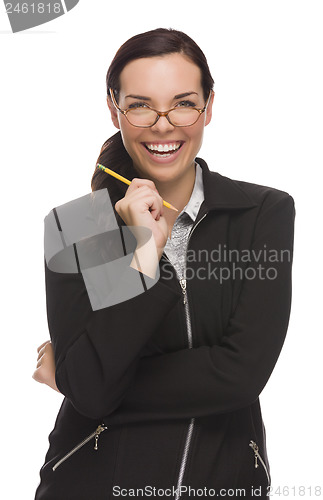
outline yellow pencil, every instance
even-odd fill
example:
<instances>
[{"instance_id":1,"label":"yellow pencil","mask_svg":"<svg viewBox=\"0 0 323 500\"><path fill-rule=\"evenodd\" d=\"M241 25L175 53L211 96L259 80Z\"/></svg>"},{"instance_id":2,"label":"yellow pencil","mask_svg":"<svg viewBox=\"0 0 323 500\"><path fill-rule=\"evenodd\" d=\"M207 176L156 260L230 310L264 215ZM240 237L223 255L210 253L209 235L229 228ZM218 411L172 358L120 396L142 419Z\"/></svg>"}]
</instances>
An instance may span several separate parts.
<instances>
[{"instance_id":1,"label":"yellow pencil","mask_svg":"<svg viewBox=\"0 0 323 500\"><path fill-rule=\"evenodd\" d=\"M132 182L119 174L108 168L98 163L97 166L99 168L112 176L128 185L132 184L130 183ZM176 211L179 211L174 206L167 202L163 200L163 205L167 207Z\"/></svg>"}]
</instances>

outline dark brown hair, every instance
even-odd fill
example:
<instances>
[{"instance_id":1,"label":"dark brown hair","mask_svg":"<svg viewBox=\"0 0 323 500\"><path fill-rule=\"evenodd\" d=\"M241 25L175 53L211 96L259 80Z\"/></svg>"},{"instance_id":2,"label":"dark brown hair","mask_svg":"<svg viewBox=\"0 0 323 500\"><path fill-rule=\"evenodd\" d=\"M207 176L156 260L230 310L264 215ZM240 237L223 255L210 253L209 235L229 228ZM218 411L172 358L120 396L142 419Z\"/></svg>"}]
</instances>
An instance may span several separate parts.
<instances>
[{"instance_id":1,"label":"dark brown hair","mask_svg":"<svg viewBox=\"0 0 323 500\"><path fill-rule=\"evenodd\" d=\"M120 47L111 63L106 75L107 95L109 95L109 88L113 89L117 101L120 88L120 75L124 67L130 62L137 59L148 57L160 56L175 53L180 53L186 56L198 66L201 70L203 94L206 100L214 84L205 55L199 47L189 36L182 32L172 29L160 28L133 36ZM130 180L139 176L133 165L132 161L123 144L120 132L119 131L103 144L97 162L112 169ZM100 169L96 168L92 177L91 185L92 191L105 188L108 188L112 203L115 204L117 200L123 197L127 188L126 185L108 175Z\"/></svg>"}]
</instances>

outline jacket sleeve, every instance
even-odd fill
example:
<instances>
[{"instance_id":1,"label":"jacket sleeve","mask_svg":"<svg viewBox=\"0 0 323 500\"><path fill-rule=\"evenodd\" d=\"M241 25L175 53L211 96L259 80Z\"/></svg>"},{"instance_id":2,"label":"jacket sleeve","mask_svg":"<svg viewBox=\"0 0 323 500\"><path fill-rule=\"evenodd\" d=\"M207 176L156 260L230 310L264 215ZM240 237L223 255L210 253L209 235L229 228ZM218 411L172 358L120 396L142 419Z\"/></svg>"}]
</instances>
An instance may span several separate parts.
<instances>
[{"instance_id":1,"label":"jacket sleeve","mask_svg":"<svg viewBox=\"0 0 323 500\"><path fill-rule=\"evenodd\" d=\"M67 397L81 414L91 418L99 418L114 411L119 405L129 385L133 379L140 353L152 334L163 318L179 299L181 294L171 290L159 281L146 291L123 302L98 310L92 310L85 284L81 273L70 274L51 271L45 262L46 299L48 324L55 355L56 369L55 377L58 389ZM138 279L139 272L129 267L123 275L119 286L130 287L132 282Z\"/></svg>"},{"instance_id":2,"label":"jacket sleeve","mask_svg":"<svg viewBox=\"0 0 323 500\"><path fill-rule=\"evenodd\" d=\"M119 408L105 419L108 425L150 420L198 417L229 412L251 405L258 397L268 380L275 365L284 342L289 320L291 300L291 274L293 246L293 233L295 212L293 199L287 194L278 196L274 194L266 198L259 212L255 229L252 248L256 251L266 247L276 250L280 258L269 266L276 268L276 275L269 278L244 279L236 308L223 335L221 344L194 348L143 358L139 362L133 384L129 388ZM257 261L253 265L255 269L261 264L268 267L268 262Z\"/></svg>"}]
</instances>

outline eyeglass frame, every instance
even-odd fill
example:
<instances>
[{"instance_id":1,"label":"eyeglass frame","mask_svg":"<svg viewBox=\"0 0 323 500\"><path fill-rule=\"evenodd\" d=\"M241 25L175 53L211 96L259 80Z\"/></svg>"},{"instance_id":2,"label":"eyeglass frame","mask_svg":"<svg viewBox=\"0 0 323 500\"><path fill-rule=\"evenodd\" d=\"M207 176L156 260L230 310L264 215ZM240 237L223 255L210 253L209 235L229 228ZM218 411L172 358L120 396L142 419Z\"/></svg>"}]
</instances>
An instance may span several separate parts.
<instances>
[{"instance_id":1,"label":"eyeglass frame","mask_svg":"<svg viewBox=\"0 0 323 500\"><path fill-rule=\"evenodd\" d=\"M122 110L117 103L114 94L113 90L110 86L109 91L113 103L116 109L122 113L126 118L129 124L135 127L140 128L150 128L154 126L158 121L161 116L164 116L172 126L177 127L188 127L194 125L198 121L200 117L205 111L209 103L212 93L212 89L210 90L209 95L205 104L203 108L192 107L189 109L193 109L199 112L199 116L197 118L192 124L188 125L174 125L170 120L168 114L173 111L179 108L175 107L167 111L162 112L148 106L147 106L150 110L154 111L157 115L155 122L151 125L145 126L139 125L135 125L128 120L127 113L135 108L129 108Z\"/></svg>"}]
</instances>

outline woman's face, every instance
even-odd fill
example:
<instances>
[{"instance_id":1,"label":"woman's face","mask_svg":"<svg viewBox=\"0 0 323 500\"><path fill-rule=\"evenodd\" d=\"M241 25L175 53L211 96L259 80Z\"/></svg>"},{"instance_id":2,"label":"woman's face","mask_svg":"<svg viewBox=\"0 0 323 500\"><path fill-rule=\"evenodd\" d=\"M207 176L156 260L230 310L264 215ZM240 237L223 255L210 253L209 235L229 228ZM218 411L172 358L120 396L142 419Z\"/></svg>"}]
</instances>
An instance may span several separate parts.
<instances>
[{"instance_id":1,"label":"woman's face","mask_svg":"<svg viewBox=\"0 0 323 500\"><path fill-rule=\"evenodd\" d=\"M194 164L194 160L201 146L204 128L211 121L211 115L213 95L206 110L194 125L186 127L177 127L170 124L165 116L160 117L157 123L149 128L138 128L130 124L124 115L117 111L108 98L108 102L114 125L120 129L125 147L132 159L135 167L142 177L159 182L166 182L180 180ZM124 110L138 103L140 106L147 105L160 111L165 111L178 106L192 106L203 109L205 102L201 82L201 72L199 67L186 57L178 53L168 55L134 60L126 65L120 76L120 91L118 105ZM155 151L159 147L162 151Z\"/></svg>"}]
</instances>

